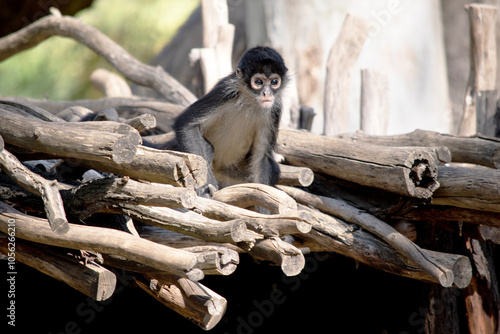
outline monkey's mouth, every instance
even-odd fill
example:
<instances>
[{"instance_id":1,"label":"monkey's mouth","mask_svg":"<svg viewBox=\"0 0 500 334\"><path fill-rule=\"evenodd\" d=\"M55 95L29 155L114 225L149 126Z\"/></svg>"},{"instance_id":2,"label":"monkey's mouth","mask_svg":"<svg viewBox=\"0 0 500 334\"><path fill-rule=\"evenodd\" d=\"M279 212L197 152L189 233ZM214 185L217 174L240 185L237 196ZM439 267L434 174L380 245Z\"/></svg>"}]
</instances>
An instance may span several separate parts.
<instances>
[{"instance_id":1,"label":"monkey's mouth","mask_svg":"<svg viewBox=\"0 0 500 334\"><path fill-rule=\"evenodd\" d=\"M270 98L262 98L264 99L260 99L259 102L260 105L265 108L268 108L272 106L274 102L274 99Z\"/></svg>"}]
</instances>

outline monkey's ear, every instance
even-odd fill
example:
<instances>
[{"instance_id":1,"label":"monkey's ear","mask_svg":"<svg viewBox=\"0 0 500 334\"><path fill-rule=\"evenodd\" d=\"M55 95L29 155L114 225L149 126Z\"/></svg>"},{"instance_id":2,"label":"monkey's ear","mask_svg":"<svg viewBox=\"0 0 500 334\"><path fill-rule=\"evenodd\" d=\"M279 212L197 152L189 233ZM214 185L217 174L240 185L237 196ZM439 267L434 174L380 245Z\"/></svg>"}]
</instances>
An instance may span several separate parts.
<instances>
[{"instance_id":1,"label":"monkey's ear","mask_svg":"<svg viewBox=\"0 0 500 334\"><path fill-rule=\"evenodd\" d=\"M236 71L237 76L240 78L244 77L243 76L243 71L241 69L237 68Z\"/></svg>"}]
</instances>

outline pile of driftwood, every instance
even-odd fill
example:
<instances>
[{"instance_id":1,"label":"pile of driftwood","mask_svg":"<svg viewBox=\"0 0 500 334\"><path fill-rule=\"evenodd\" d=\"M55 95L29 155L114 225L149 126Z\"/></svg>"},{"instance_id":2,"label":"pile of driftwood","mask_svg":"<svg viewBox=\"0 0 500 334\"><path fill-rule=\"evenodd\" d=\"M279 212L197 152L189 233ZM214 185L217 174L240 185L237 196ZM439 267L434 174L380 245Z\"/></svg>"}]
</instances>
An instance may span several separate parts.
<instances>
[{"instance_id":1,"label":"pile of driftwood","mask_svg":"<svg viewBox=\"0 0 500 334\"><path fill-rule=\"evenodd\" d=\"M421 221L452 225L459 221L462 234L481 241L500 242L500 171L500 140L479 136L455 136L423 131L396 136L373 136L354 134L327 137L296 130L280 130L276 151L284 157L280 185L276 188L255 184L243 184L221 189L210 199L197 197L193 189L206 182L207 163L199 156L160 149L172 138L169 126L171 118L196 98L161 69L142 64L98 31L75 19L54 14L0 40L0 61L33 46L53 35L70 36L103 56L128 79L155 90L170 102L133 97L121 78L106 72L98 72L92 79L109 97L101 99L60 102L21 98L3 98L0 104L0 231L7 233L15 225L15 259L56 278L97 300L105 300L113 294L117 280L112 268L124 269L134 275L137 285L159 301L205 329L214 327L225 313L227 300L199 282L205 275L229 275L237 268L240 253L247 253L256 259L280 266L285 275L298 275L305 266L304 254L311 252L336 252L383 271L428 282L463 288L469 285L472 275L471 263L467 256L427 250L418 246L414 222ZM0 234L0 252L10 254L12 239ZM259 213L248 209L257 206L267 209L271 214Z\"/></svg>"}]
</instances>

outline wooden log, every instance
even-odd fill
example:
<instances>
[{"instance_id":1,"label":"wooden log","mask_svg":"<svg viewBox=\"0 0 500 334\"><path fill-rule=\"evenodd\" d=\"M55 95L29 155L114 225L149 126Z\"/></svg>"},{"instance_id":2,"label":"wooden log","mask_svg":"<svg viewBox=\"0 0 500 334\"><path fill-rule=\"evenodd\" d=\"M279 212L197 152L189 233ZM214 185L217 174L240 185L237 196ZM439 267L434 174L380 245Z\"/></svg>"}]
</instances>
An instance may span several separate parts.
<instances>
[{"instance_id":1,"label":"wooden log","mask_svg":"<svg viewBox=\"0 0 500 334\"><path fill-rule=\"evenodd\" d=\"M91 116L94 115L94 111L91 110L87 108L80 106L70 106L66 108L57 113L57 116L64 120L68 122L80 122L84 120L90 119Z\"/></svg>"},{"instance_id":2,"label":"wooden log","mask_svg":"<svg viewBox=\"0 0 500 334\"><path fill-rule=\"evenodd\" d=\"M135 117L125 121L125 123L136 129L136 130L140 132L155 128L157 123L156 119L153 115L147 114L142 114L142 115Z\"/></svg>"},{"instance_id":3,"label":"wooden log","mask_svg":"<svg viewBox=\"0 0 500 334\"><path fill-rule=\"evenodd\" d=\"M0 138L0 151L1 153L4 148L4 141L1 135Z\"/></svg>"},{"instance_id":4,"label":"wooden log","mask_svg":"<svg viewBox=\"0 0 500 334\"><path fill-rule=\"evenodd\" d=\"M470 285L464 289L465 304L469 333L476 333L493 334L498 333L500 317L499 307L500 301L500 296L496 272L498 268L494 260L494 253L492 247L473 239L467 239L465 244L466 248L475 264L475 272Z\"/></svg>"},{"instance_id":5,"label":"wooden log","mask_svg":"<svg viewBox=\"0 0 500 334\"><path fill-rule=\"evenodd\" d=\"M455 207L451 206L432 205L428 206L415 207L411 210L407 210L403 212L395 212L389 216L394 219L405 219L417 221L430 221L446 223L447 222L460 222L478 225L483 225L496 228L500 228L500 215L496 212L490 212L478 210Z\"/></svg>"},{"instance_id":6,"label":"wooden log","mask_svg":"<svg viewBox=\"0 0 500 334\"><path fill-rule=\"evenodd\" d=\"M313 171L333 176L363 185L385 190L406 196L421 198L430 198L439 185L437 178L436 153L432 148L387 147L353 143L348 143L343 140L331 137L317 135L291 130L281 130L278 137L277 152L285 156L286 162L292 165L310 167Z\"/></svg>"},{"instance_id":7,"label":"wooden log","mask_svg":"<svg viewBox=\"0 0 500 334\"><path fill-rule=\"evenodd\" d=\"M311 229L308 219L310 219L309 215L302 211L298 211L291 214L277 214L269 215L256 212L233 206L228 204L213 200L199 197L195 205L195 210L200 212L205 216L215 219L224 221L234 219L243 219L249 229L266 236L281 236L290 234L305 233L309 232Z\"/></svg>"},{"instance_id":8,"label":"wooden log","mask_svg":"<svg viewBox=\"0 0 500 334\"><path fill-rule=\"evenodd\" d=\"M194 323L204 330L209 330L216 326L222 318L227 308L227 302L224 298L208 288L196 282L182 278L173 278L169 281L159 281L155 279L148 280L136 278L135 280L138 286L154 298L166 306Z\"/></svg>"},{"instance_id":9,"label":"wooden log","mask_svg":"<svg viewBox=\"0 0 500 334\"><path fill-rule=\"evenodd\" d=\"M112 133L125 136L135 145L138 145L142 143L142 139L138 131L130 125L113 121L100 121L96 122L88 122L68 123L64 123L63 127L74 128L84 132L91 131L98 131Z\"/></svg>"},{"instance_id":10,"label":"wooden log","mask_svg":"<svg viewBox=\"0 0 500 334\"><path fill-rule=\"evenodd\" d=\"M7 234L9 218L15 220L16 237L34 242L55 246L76 249L84 249L101 253L115 254L150 266L160 270L175 274L195 280L203 279L203 272L196 267L198 263L196 255L192 253L157 244L134 236L125 232L95 227L71 224L68 232L62 236L52 232L45 219L25 215L0 201L0 230Z\"/></svg>"},{"instance_id":11,"label":"wooden log","mask_svg":"<svg viewBox=\"0 0 500 334\"><path fill-rule=\"evenodd\" d=\"M17 239L15 240L15 256L16 260L60 281L66 284L97 301L103 301L112 296L116 286L116 276L109 270L94 262L79 263L67 256L63 256L46 247L42 247ZM9 253L9 242L7 236L0 234L0 252L7 254Z\"/></svg>"},{"instance_id":12,"label":"wooden log","mask_svg":"<svg viewBox=\"0 0 500 334\"><path fill-rule=\"evenodd\" d=\"M432 203L438 205L449 205L463 208L495 212L500 212L500 170L487 168L474 168L458 166L441 166L438 171L441 187L433 195Z\"/></svg>"},{"instance_id":13,"label":"wooden log","mask_svg":"<svg viewBox=\"0 0 500 334\"><path fill-rule=\"evenodd\" d=\"M203 33L203 48L195 49L191 50L190 58L192 63L199 60L203 74L205 93L211 90L219 79L229 74L232 70L231 66L232 62L232 49L235 27L228 22L228 8L226 0L203 0L201 3L202 11Z\"/></svg>"},{"instance_id":14,"label":"wooden log","mask_svg":"<svg viewBox=\"0 0 500 334\"><path fill-rule=\"evenodd\" d=\"M152 206L167 206L173 208L193 208L196 198L196 193L191 189L175 187L163 184L139 182L128 178L106 178L102 179L97 179L83 184L73 189L64 191L63 194L66 207L70 209L70 214L80 220L84 220L94 213L105 211L106 208L127 203L135 205L140 204Z\"/></svg>"},{"instance_id":15,"label":"wooden log","mask_svg":"<svg viewBox=\"0 0 500 334\"><path fill-rule=\"evenodd\" d=\"M417 265L406 257L397 252L384 241L371 233L359 228L354 224L350 224L340 219L306 207L299 205L302 210L307 210L313 218L312 222L313 228L311 232L299 237L304 241L294 244L298 247L307 247L314 252L334 252L339 253L371 267L391 273L428 282L440 283L439 279ZM472 269L469 260L466 256L436 252L428 250L423 250L426 257L446 268L453 273L453 284L458 287L463 288L469 284L472 274Z\"/></svg>"},{"instance_id":16,"label":"wooden log","mask_svg":"<svg viewBox=\"0 0 500 334\"><path fill-rule=\"evenodd\" d=\"M112 161L118 164L132 161L136 152L137 138L133 136L121 135L100 131L87 130L83 132L78 123L55 123L40 121L23 117L13 116L10 114L2 113L2 121L0 124L0 133L6 142L13 145L60 157L72 158L99 161Z\"/></svg>"},{"instance_id":17,"label":"wooden log","mask_svg":"<svg viewBox=\"0 0 500 334\"><path fill-rule=\"evenodd\" d=\"M14 182L28 191L41 197L43 201L45 211L51 230L57 234L64 234L68 232L69 227L60 193L59 192L57 180L50 181L45 179L37 174L32 172L26 167L13 155L6 150L0 150L0 165L2 172L8 175Z\"/></svg>"},{"instance_id":18,"label":"wooden log","mask_svg":"<svg viewBox=\"0 0 500 334\"><path fill-rule=\"evenodd\" d=\"M2 97L3 101L23 103L33 106L37 106L64 119L63 114L69 112L64 110L73 107L83 107L96 112L107 107L111 107L118 111L120 116L127 119L139 116L146 113L155 117L157 121L157 129L163 132L168 132L172 130L171 125L174 119L184 108L183 106L162 101L154 100L149 98L133 96L129 98L104 98L91 100L55 101L40 99L17 97ZM65 120L75 122L79 121L88 116L87 112L83 113L79 111L81 115L79 119L70 120L65 118Z\"/></svg>"},{"instance_id":19,"label":"wooden log","mask_svg":"<svg viewBox=\"0 0 500 334\"><path fill-rule=\"evenodd\" d=\"M466 6L466 9L469 14L470 26L470 37L471 43L469 79L465 96L464 111L458 133L461 135L471 135L477 133L494 137L496 128L495 120L496 104L496 71L497 67L496 44L496 24L497 8L493 6L481 4L471 4Z\"/></svg>"},{"instance_id":20,"label":"wooden log","mask_svg":"<svg viewBox=\"0 0 500 334\"><path fill-rule=\"evenodd\" d=\"M280 164L280 178L278 183L281 185L296 186L308 187L314 180L314 174L310 168L293 166Z\"/></svg>"},{"instance_id":21,"label":"wooden log","mask_svg":"<svg viewBox=\"0 0 500 334\"><path fill-rule=\"evenodd\" d=\"M112 211L118 213L127 215L134 219L153 226L157 226L163 228L176 232L192 236L209 241L226 243L253 242L253 237L248 234L245 222L241 219L237 219L223 222L210 219L190 211L186 212L180 212L171 208L152 207L141 205L118 204L113 206Z\"/></svg>"},{"instance_id":22,"label":"wooden log","mask_svg":"<svg viewBox=\"0 0 500 334\"><path fill-rule=\"evenodd\" d=\"M204 246L219 247L223 247L240 253L246 251L241 247L228 243L219 243L207 241L199 238L167 230L160 227L145 224L139 229L140 237L164 245L176 248L182 249L186 248L190 249L194 247ZM258 235L254 232L256 236L255 239L262 238L264 237Z\"/></svg>"},{"instance_id":23,"label":"wooden log","mask_svg":"<svg viewBox=\"0 0 500 334\"><path fill-rule=\"evenodd\" d=\"M390 95L389 84L387 76L380 72L372 69L363 69L361 72L361 91L360 114L360 128L364 133L376 135L386 135L389 118L390 106Z\"/></svg>"},{"instance_id":24,"label":"wooden log","mask_svg":"<svg viewBox=\"0 0 500 334\"><path fill-rule=\"evenodd\" d=\"M223 246L203 245L187 247L181 249L197 254L198 256L198 268L202 270L207 275L222 275L226 276L232 274L236 269L239 262L239 256L236 251Z\"/></svg>"},{"instance_id":25,"label":"wooden log","mask_svg":"<svg viewBox=\"0 0 500 334\"><path fill-rule=\"evenodd\" d=\"M285 214L293 212L297 210L297 204L292 198L282 191L270 186L254 183L247 183L245 184L239 184L221 189L213 194L212 199L243 208L254 206L260 206L268 209L271 213L280 214Z\"/></svg>"},{"instance_id":26,"label":"wooden log","mask_svg":"<svg viewBox=\"0 0 500 334\"><path fill-rule=\"evenodd\" d=\"M305 265L305 259L301 251L292 245L285 242L277 237L270 237L257 241L254 247L249 252L254 258L270 262L280 266L283 272L287 276L294 276L300 274Z\"/></svg>"},{"instance_id":27,"label":"wooden log","mask_svg":"<svg viewBox=\"0 0 500 334\"><path fill-rule=\"evenodd\" d=\"M92 72L90 77L90 81L94 87L108 97L131 97L132 93L130 87L124 79L116 74L112 72L105 69L97 69Z\"/></svg>"},{"instance_id":28,"label":"wooden log","mask_svg":"<svg viewBox=\"0 0 500 334\"><path fill-rule=\"evenodd\" d=\"M14 33L0 39L0 60L6 59L20 52L35 46L52 36L57 35L71 38L86 46L99 55L105 58L110 64L127 78L138 84L152 88L168 100L186 106L192 103L196 100L195 96L161 68L143 64L128 53L120 46L96 29L85 24L73 17L55 15L51 15L40 19Z\"/></svg>"},{"instance_id":29,"label":"wooden log","mask_svg":"<svg viewBox=\"0 0 500 334\"><path fill-rule=\"evenodd\" d=\"M327 60L325 92L324 97L324 135L332 135L347 132L349 128L349 82L350 74L361 51L367 36L369 25L364 19L350 14L347 14L341 30L334 45L332 46Z\"/></svg>"},{"instance_id":30,"label":"wooden log","mask_svg":"<svg viewBox=\"0 0 500 334\"><path fill-rule=\"evenodd\" d=\"M313 206L324 212L338 217L351 223L353 223L374 234L383 240L391 246L398 252L409 259L445 287L452 286L455 280L454 274L449 268L449 266L443 266L442 264L427 256L426 252L406 238L389 225L375 217L341 200L311 194L295 188L287 187L281 187L300 203Z\"/></svg>"},{"instance_id":31,"label":"wooden log","mask_svg":"<svg viewBox=\"0 0 500 334\"><path fill-rule=\"evenodd\" d=\"M136 146L136 154L133 160L127 163L116 163L112 161L95 161L85 160L73 161L73 163L88 168L128 176L134 179L185 187L191 187L196 188L206 183L207 175L207 163L202 157L197 155L173 151L159 150L143 146Z\"/></svg>"},{"instance_id":32,"label":"wooden log","mask_svg":"<svg viewBox=\"0 0 500 334\"><path fill-rule=\"evenodd\" d=\"M456 162L476 164L494 168L500 168L500 139L496 138L477 135L466 137L421 130L416 130L410 133L400 135L388 136L374 136L357 133L345 134L339 135L339 138L346 139L356 143L363 143L387 146L396 146L447 147L449 151L441 148L437 150L439 161L445 163L452 162Z\"/></svg>"}]
</instances>

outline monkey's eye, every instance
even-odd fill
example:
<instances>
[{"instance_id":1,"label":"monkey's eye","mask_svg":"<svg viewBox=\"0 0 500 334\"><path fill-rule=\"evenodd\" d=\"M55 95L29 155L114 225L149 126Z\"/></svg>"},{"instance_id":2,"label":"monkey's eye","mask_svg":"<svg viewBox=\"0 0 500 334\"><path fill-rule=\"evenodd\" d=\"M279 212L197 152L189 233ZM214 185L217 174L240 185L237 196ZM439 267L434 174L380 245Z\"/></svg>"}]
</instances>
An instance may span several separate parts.
<instances>
[{"instance_id":1,"label":"monkey's eye","mask_svg":"<svg viewBox=\"0 0 500 334\"><path fill-rule=\"evenodd\" d=\"M279 82L278 79L274 79L272 80L271 81L271 85L274 86L278 85Z\"/></svg>"},{"instance_id":2,"label":"monkey's eye","mask_svg":"<svg viewBox=\"0 0 500 334\"><path fill-rule=\"evenodd\" d=\"M260 86L264 85L263 84L263 80L259 79L257 79L254 81L255 85Z\"/></svg>"}]
</instances>

